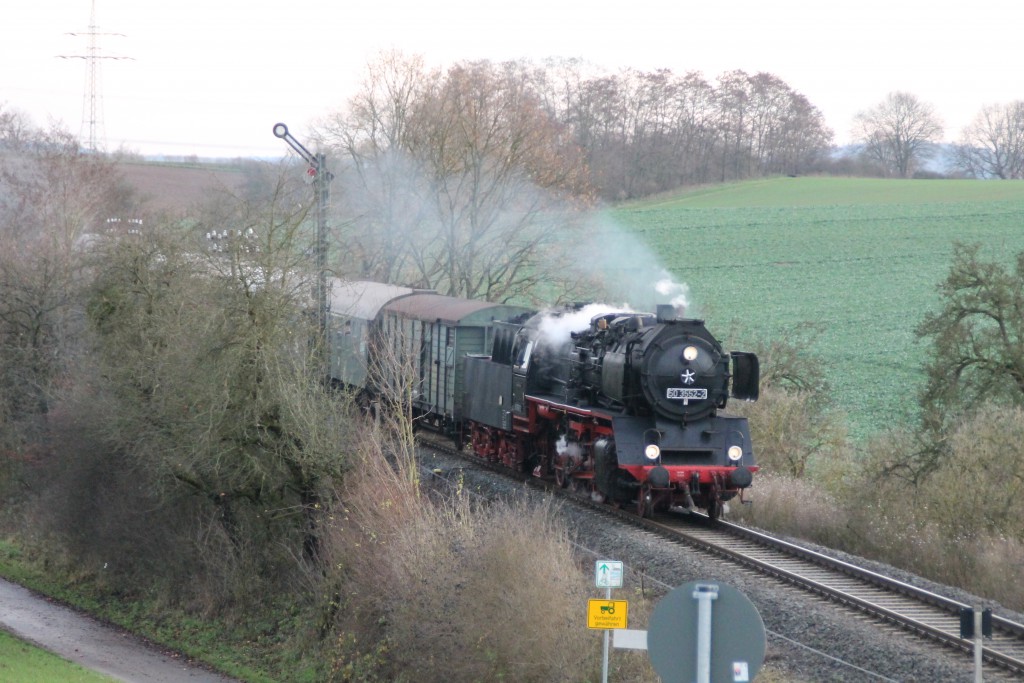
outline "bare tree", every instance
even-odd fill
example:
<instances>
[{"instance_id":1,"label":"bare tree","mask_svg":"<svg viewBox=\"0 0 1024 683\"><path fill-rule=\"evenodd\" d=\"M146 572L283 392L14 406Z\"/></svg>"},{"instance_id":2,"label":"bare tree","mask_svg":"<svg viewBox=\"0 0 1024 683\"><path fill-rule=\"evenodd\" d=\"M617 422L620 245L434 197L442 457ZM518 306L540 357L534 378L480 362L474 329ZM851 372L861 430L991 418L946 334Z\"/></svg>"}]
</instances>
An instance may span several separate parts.
<instances>
[{"instance_id":1,"label":"bare tree","mask_svg":"<svg viewBox=\"0 0 1024 683\"><path fill-rule=\"evenodd\" d=\"M715 87L698 72L691 72L684 77L675 104L677 118L674 130L676 148L684 170L679 179L679 185L708 183L714 178L715 151L720 143L720 135L717 117Z\"/></svg>"},{"instance_id":2,"label":"bare tree","mask_svg":"<svg viewBox=\"0 0 1024 683\"><path fill-rule=\"evenodd\" d=\"M719 147L720 167L720 177L717 179L723 182L729 179L743 179L749 176L750 138L748 131L751 127L750 120L753 116L751 101L750 82L746 72L736 70L720 75L716 90L717 120L721 135Z\"/></svg>"},{"instance_id":3,"label":"bare tree","mask_svg":"<svg viewBox=\"0 0 1024 683\"><path fill-rule=\"evenodd\" d=\"M627 106L628 93L621 78L605 75L591 77L579 85L573 102L563 116L579 145L595 185L603 196L614 199L623 199L629 197L627 177L629 172L626 155L629 141L624 130L624 110Z\"/></svg>"},{"instance_id":4,"label":"bare tree","mask_svg":"<svg viewBox=\"0 0 1024 683\"><path fill-rule=\"evenodd\" d=\"M957 165L966 172L976 177L986 178L1015 179L1024 178L1024 101L1019 100L1010 103L985 106L963 131L955 152Z\"/></svg>"},{"instance_id":5,"label":"bare tree","mask_svg":"<svg viewBox=\"0 0 1024 683\"><path fill-rule=\"evenodd\" d=\"M878 164L886 174L904 178L911 177L922 161L930 156L934 145L943 134L943 127L932 105L921 102L916 96L906 92L891 92L880 104L857 114L854 120L853 137L864 145L864 153Z\"/></svg>"},{"instance_id":6,"label":"bare tree","mask_svg":"<svg viewBox=\"0 0 1024 683\"><path fill-rule=\"evenodd\" d=\"M572 144L535 94L532 71L525 63L511 62L496 65L485 61L454 66L424 103L416 130L418 151L425 160L436 194L437 250L423 254L417 265L425 282L442 293L498 301L527 296L543 282L560 279L559 263L544 252L564 243L574 224L568 217L569 203L586 194L586 174Z\"/></svg>"},{"instance_id":7,"label":"bare tree","mask_svg":"<svg viewBox=\"0 0 1024 683\"><path fill-rule=\"evenodd\" d=\"M0 149L7 152L18 149L36 136L34 132L27 115L0 102Z\"/></svg>"},{"instance_id":8,"label":"bare tree","mask_svg":"<svg viewBox=\"0 0 1024 683\"><path fill-rule=\"evenodd\" d=\"M750 77L750 128L748 145L752 175L760 175L784 173L797 173L816 162L831 143L833 132L825 126L821 112L802 95L796 92L780 79L772 74L761 72Z\"/></svg>"},{"instance_id":9,"label":"bare tree","mask_svg":"<svg viewBox=\"0 0 1024 683\"><path fill-rule=\"evenodd\" d=\"M353 166L340 172L355 182L347 202L348 243L358 258L346 262L350 274L431 288L445 294L500 301L530 296L537 287L559 281L561 272L549 252L557 249L574 223L567 219L572 203L586 196L586 173L573 145L536 94L537 73L522 63L493 64L489 62L458 64L443 73L423 70L421 62L388 54L372 66L363 91L353 101L346 116L335 117L321 131L325 141L340 148Z\"/></svg>"},{"instance_id":10,"label":"bare tree","mask_svg":"<svg viewBox=\"0 0 1024 683\"><path fill-rule=\"evenodd\" d=\"M345 245L337 265L340 273L386 282L406 282L410 280L411 254L422 248L432 202L430 188L422 162L414 153L410 132L416 108L441 75L425 68L422 58L392 51L383 53L369 65L360 90L349 102L346 111L331 116L322 122L318 134L325 145L339 151L346 162L338 170L339 186L351 189L338 194L337 242Z\"/></svg>"}]
</instances>

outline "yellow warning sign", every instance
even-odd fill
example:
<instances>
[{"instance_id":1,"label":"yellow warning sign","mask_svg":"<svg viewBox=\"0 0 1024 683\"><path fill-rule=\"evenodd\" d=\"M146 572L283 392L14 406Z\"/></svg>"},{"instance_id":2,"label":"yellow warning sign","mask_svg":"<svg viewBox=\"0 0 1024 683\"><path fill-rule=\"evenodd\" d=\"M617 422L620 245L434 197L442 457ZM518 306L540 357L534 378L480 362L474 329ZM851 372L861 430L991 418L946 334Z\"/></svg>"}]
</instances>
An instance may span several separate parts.
<instances>
[{"instance_id":1,"label":"yellow warning sign","mask_svg":"<svg viewBox=\"0 0 1024 683\"><path fill-rule=\"evenodd\" d=\"M613 600L591 599L588 602L588 613L587 626L591 629L627 629L628 601L622 600Z\"/></svg>"}]
</instances>

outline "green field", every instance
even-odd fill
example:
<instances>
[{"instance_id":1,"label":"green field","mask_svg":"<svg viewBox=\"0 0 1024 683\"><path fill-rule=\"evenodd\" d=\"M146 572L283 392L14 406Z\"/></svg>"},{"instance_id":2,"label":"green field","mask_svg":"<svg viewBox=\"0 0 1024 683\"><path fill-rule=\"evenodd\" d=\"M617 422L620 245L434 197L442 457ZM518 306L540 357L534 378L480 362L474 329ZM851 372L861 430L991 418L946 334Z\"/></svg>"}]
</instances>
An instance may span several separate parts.
<instances>
[{"instance_id":1,"label":"green field","mask_svg":"<svg viewBox=\"0 0 1024 683\"><path fill-rule=\"evenodd\" d=\"M878 428L913 417L922 380L921 364L927 348L913 333L926 311L938 310L937 286L948 273L954 241L982 243L984 257L1007 260L1024 249L1024 181L846 179L842 178L779 178L711 187L618 207L611 211L612 220L648 246L667 270L691 287L691 315L702 317L722 336L773 338L807 321L823 326L813 349L824 363L837 407L847 413L855 436L867 436Z\"/></svg>"}]
</instances>

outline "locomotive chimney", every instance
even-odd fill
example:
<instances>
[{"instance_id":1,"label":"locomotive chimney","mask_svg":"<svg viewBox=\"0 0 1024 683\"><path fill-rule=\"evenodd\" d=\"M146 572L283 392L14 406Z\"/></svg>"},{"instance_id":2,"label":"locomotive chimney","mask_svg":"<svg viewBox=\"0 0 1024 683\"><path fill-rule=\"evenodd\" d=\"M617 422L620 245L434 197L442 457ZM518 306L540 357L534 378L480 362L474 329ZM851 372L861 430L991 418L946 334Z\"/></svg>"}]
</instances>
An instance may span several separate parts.
<instances>
[{"instance_id":1,"label":"locomotive chimney","mask_svg":"<svg viewBox=\"0 0 1024 683\"><path fill-rule=\"evenodd\" d=\"M659 323L676 321L680 318L679 313L679 309L675 306L671 304L658 304L656 308L657 319Z\"/></svg>"}]
</instances>

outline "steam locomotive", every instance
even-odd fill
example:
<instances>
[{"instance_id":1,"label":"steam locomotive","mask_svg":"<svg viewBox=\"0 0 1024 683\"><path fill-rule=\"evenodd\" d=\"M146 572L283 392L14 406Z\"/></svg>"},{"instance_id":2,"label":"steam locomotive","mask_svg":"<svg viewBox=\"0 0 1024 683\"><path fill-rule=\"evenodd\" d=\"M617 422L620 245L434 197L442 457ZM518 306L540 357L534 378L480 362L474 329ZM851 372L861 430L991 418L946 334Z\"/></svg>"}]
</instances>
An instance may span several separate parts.
<instances>
[{"instance_id":1,"label":"steam locomotive","mask_svg":"<svg viewBox=\"0 0 1024 683\"><path fill-rule=\"evenodd\" d=\"M756 354L726 351L700 320L681 318L672 306L659 306L656 314L583 306L536 312L525 308L441 296L433 292L365 282L332 282L330 326L332 380L376 394L396 385L399 378L370 369L389 367L380 358L404 358L400 371L412 379L411 405L419 419L468 446L476 456L586 491L596 500L634 508L642 516L672 507L705 510L713 520L721 514L724 504L750 486L757 468L746 419L721 412L730 398L753 401L758 398L759 366Z\"/></svg>"}]
</instances>

